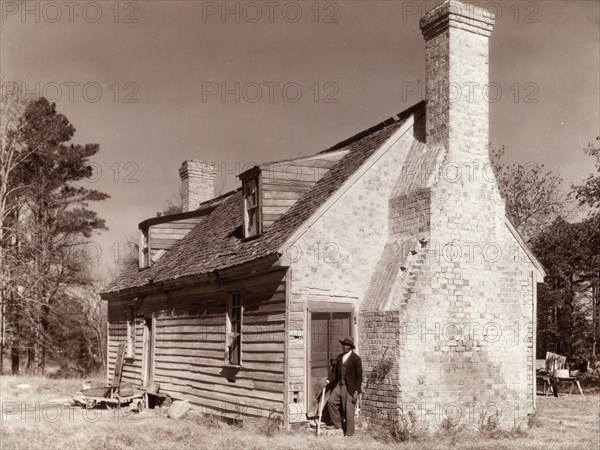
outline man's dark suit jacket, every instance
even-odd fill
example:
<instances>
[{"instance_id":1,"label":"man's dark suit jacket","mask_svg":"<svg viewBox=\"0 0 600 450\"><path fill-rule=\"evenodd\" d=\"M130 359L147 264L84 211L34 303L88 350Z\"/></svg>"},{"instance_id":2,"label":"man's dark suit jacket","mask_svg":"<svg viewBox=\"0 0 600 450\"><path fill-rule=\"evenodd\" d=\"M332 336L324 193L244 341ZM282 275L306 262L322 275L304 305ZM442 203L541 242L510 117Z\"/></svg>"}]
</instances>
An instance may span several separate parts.
<instances>
[{"instance_id":1,"label":"man's dark suit jacket","mask_svg":"<svg viewBox=\"0 0 600 450\"><path fill-rule=\"evenodd\" d=\"M356 392L361 393L362 377L362 362L360 357L356 353L352 352L347 361L346 374L346 380L348 393L352 395ZM344 354L338 355L336 363L328 377L331 386L335 386L341 379L341 370L343 363L342 359Z\"/></svg>"}]
</instances>

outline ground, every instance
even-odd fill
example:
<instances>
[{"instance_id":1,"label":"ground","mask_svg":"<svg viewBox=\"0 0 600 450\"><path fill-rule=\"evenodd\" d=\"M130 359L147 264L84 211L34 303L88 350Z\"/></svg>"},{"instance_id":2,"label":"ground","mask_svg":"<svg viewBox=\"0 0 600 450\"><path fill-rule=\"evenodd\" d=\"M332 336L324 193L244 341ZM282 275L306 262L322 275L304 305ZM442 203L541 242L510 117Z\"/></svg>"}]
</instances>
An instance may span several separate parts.
<instances>
[{"instance_id":1,"label":"ground","mask_svg":"<svg viewBox=\"0 0 600 450\"><path fill-rule=\"evenodd\" d=\"M166 417L164 410L153 410L138 414L125 409L113 411L102 409L88 410L59 405L81 388L82 380L52 380L39 377L27 377L3 376L1 382L1 399L0 449L81 448L89 449L208 448L299 449L309 448L356 449L392 447L402 449L431 448L492 449L600 449L600 397L597 389L588 389L585 397L573 395L558 398L538 396L538 413L518 430L506 432L459 429L449 427L429 432L415 431L408 442L398 442L407 435L397 432L395 437L387 430L363 430L350 439L336 435L315 436L310 430L283 431L278 429L276 422L262 421L241 426L229 425L193 413L178 421ZM98 378L93 384L102 384L102 379Z\"/></svg>"}]
</instances>

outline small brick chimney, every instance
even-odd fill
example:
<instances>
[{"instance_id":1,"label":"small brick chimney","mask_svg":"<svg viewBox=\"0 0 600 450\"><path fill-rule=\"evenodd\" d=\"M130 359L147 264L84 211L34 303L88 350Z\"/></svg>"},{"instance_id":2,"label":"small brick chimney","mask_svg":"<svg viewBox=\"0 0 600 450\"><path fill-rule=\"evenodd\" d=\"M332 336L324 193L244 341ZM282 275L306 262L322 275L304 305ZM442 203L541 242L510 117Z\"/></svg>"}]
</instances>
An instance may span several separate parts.
<instances>
[{"instance_id":1,"label":"small brick chimney","mask_svg":"<svg viewBox=\"0 0 600 450\"><path fill-rule=\"evenodd\" d=\"M181 188L182 207L184 212L196 210L200 203L214 198L215 193L216 167L215 163L204 162L193 160L185 160L179 170L180 177L182 181Z\"/></svg>"},{"instance_id":2,"label":"small brick chimney","mask_svg":"<svg viewBox=\"0 0 600 450\"><path fill-rule=\"evenodd\" d=\"M460 163L465 160L472 161L481 157L487 161L489 137L489 119L488 96L494 96L496 92L489 93L489 38L495 21L492 13L484 9L453 0L449 0L426 13L420 20L420 26L426 42L426 94L427 106L426 129L426 141L428 146L443 144L449 153L450 159Z\"/></svg>"}]
</instances>

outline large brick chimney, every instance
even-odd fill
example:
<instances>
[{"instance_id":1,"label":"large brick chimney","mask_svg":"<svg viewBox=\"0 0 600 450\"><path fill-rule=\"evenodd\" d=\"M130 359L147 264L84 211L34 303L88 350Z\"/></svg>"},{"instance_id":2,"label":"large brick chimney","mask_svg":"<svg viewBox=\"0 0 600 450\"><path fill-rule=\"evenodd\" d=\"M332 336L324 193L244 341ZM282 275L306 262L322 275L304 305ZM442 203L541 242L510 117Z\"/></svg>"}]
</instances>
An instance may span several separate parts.
<instances>
[{"instance_id":1,"label":"large brick chimney","mask_svg":"<svg viewBox=\"0 0 600 450\"><path fill-rule=\"evenodd\" d=\"M180 177L182 181L181 190L182 207L184 212L196 210L200 203L214 198L215 192L216 168L215 163L202 162L195 160L185 160L179 170Z\"/></svg>"},{"instance_id":2,"label":"large brick chimney","mask_svg":"<svg viewBox=\"0 0 600 450\"><path fill-rule=\"evenodd\" d=\"M515 250L519 245L506 222L504 205L489 166L488 40L494 23L493 15L484 9L449 0L425 14L420 23L426 42L426 145L413 145L405 160L405 166L423 168L400 176L389 200L389 238L383 251L380 271L374 274L362 304L359 322L361 353L370 382L365 388L361 412L369 420L387 423L412 410L423 420L436 428L446 416L475 426L497 419L510 426L517 416L522 417L535 401L535 384L532 334L521 331L530 329L535 320L535 277L533 263L515 257ZM409 246L410 252L395 251Z\"/></svg>"},{"instance_id":3,"label":"large brick chimney","mask_svg":"<svg viewBox=\"0 0 600 450\"><path fill-rule=\"evenodd\" d=\"M448 0L425 14L419 22L426 42L426 143L429 150L438 154L438 172L434 183L437 188L432 199L431 238L440 242L456 239L466 242L475 238L481 238L488 242L496 237L489 234L504 229L504 206L490 166L489 153L489 96L496 92L489 93L489 39L494 23L493 14L487 10L453 0ZM449 226L447 218L458 214L462 218ZM475 234L485 229L485 233Z\"/></svg>"}]
</instances>

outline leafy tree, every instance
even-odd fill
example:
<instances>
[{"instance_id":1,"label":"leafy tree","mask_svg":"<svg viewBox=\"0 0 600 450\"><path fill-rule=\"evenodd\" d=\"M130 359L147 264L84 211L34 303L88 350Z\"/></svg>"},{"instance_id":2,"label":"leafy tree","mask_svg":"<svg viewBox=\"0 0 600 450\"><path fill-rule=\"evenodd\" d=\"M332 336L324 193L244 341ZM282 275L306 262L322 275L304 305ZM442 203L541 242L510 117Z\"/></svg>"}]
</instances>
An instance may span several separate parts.
<instances>
[{"instance_id":1,"label":"leafy tree","mask_svg":"<svg viewBox=\"0 0 600 450\"><path fill-rule=\"evenodd\" d=\"M50 342L55 344L53 348L53 361L59 364L61 375L71 376L75 374L81 376L93 371L99 367L105 368L106 356L106 305L102 301L98 293L99 286L96 281L92 286L78 286L66 289L65 293L50 311L48 335ZM68 326L64 326L65 317L69 317Z\"/></svg>"},{"instance_id":2,"label":"leafy tree","mask_svg":"<svg viewBox=\"0 0 600 450\"><path fill-rule=\"evenodd\" d=\"M595 164L596 174L590 174L583 184L572 186L580 205L587 205L600 211L600 136L596 137L597 144L589 143L587 148L584 149L584 152L589 155L595 157L596 161Z\"/></svg>"},{"instance_id":3,"label":"leafy tree","mask_svg":"<svg viewBox=\"0 0 600 450\"><path fill-rule=\"evenodd\" d=\"M503 161L505 151L504 147L496 150L490 150L490 158L497 181L501 196L505 201L507 214L513 224L524 238L527 243L548 226L563 212L566 196L561 192L562 178L551 171L546 171L543 165L531 162L524 165L519 163L507 164Z\"/></svg>"},{"instance_id":4,"label":"leafy tree","mask_svg":"<svg viewBox=\"0 0 600 450\"><path fill-rule=\"evenodd\" d=\"M570 223L561 218L556 219L553 224L532 241L532 249L548 272L548 280L541 288L538 294L538 340L540 349L572 354L579 352L595 353L596 340L594 329L594 320L590 321L595 307L588 297L591 287L598 282L597 272L600 265L600 258L598 250L600 246L600 215L577 223Z\"/></svg>"},{"instance_id":5,"label":"leafy tree","mask_svg":"<svg viewBox=\"0 0 600 450\"><path fill-rule=\"evenodd\" d=\"M575 223L570 223L561 218L554 221L551 227L544 231L533 240L533 250L549 272L549 282L540 291L538 298L538 326L539 334L538 341L543 345L557 351L584 352L596 356L600 340L600 150L591 143L583 150L589 155L596 158L596 174L589 175L582 184L572 186L573 194L581 206L589 206L591 214L585 219Z\"/></svg>"},{"instance_id":6,"label":"leafy tree","mask_svg":"<svg viewBox=\"0 0 600 450\"><path fill-rule=\"evenodd\" d=\"M562 178L534 163L508 165L503 161L504 149L489 151L501 194L506 203L507 214L547 270L549 275L545 283L538 289L538 353L541 357L548 350L572 355L581 351L595 355L600 338L600 301L598 297L600 281L600 213L594 213L600 206L600 150L591 144L584 152L596 158L596 175L591 175L580 185L572 186L579 204L588 206L593 210L589 218L573 224L564 219L567 196L561 195Z\"/></svg>"},{"instance_id":7,"label":"leafy tree","mask_svg":"<svg viewBox=\"0 0 600 450\"><path fill-rule=\"evenodd\" d=\"M593 325L592 347L592 354L596 356L598 346L600 342L600 136L598 136L595 143L589 143L587 148L583 149L585 153L595 158L595 164L596 174L590 174L582 184L571 186L580 206L587 205L590 209L590 218L586 222L589 229L589 239L586 244L592 253L591 263L584 275L589 287L586 293L591 309L591 313Z\"/></svg>"}]
</instances>

